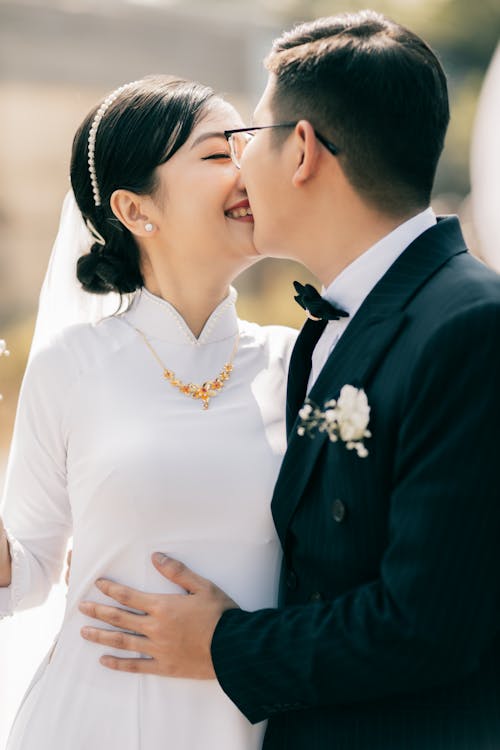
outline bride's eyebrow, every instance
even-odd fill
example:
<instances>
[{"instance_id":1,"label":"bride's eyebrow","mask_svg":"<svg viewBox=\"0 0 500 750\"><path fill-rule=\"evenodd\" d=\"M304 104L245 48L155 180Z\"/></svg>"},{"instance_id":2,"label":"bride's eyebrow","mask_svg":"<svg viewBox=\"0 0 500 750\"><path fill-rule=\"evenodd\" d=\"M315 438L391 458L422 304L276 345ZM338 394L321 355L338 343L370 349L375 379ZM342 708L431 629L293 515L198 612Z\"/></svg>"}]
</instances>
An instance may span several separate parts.
<instances>
[{"instance_id":1,"label":"bride's eyebrow","mask_svg":"<svg viewBox=\"0 0 500 750\"><path fill-rule=\"evenodd\" d=\"M219 138L226 142L226 139L223 132L218 131L216 132L208 132L201 135L194 141L192 145L190 150L191 150L202 142L208 139L213 138Z\"/></svg>"}]
</instances>

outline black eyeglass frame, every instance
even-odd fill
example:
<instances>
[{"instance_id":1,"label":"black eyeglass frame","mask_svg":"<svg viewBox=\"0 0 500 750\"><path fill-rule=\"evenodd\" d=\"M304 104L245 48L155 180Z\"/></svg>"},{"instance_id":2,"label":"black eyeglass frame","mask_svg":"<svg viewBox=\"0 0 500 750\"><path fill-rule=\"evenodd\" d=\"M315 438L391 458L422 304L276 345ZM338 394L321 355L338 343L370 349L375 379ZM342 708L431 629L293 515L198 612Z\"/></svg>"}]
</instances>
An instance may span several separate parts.
<instances>
[{"instance_id":1,"label":"black eyeglass frame","mask_svg":"<svg viewBox=\"0 0 500 750\"><path fill-rule=\"evenodd\" d=\"M289 127L295 127L298 122L287 122L289 123L284 123L261 126L247 127L229 130L225 130L223 134L230 145L230 139L232 135L236 133L251 132L266 129ZM332 155L337 156L341 150L337 145L323 136L315 129L314 130L315 136L327 149ZM239 168L239 164L235 165Z\"/></svg>"}]
</instances>

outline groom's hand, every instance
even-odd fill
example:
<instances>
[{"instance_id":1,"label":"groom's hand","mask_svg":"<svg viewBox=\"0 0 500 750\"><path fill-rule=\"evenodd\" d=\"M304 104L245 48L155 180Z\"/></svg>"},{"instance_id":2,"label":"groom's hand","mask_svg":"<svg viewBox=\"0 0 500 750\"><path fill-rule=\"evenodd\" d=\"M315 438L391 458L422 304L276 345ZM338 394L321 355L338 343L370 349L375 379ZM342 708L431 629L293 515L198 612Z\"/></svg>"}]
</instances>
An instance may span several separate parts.
<instances>
[{"instance_id":1,"label":"groom's hand","mask_svg":"<svg viewBox=\"0 0 500 750\"><path fill-rule=\"evenodd\" d=\"M100 660L104 666L120 671L199 679L215 679L210 649L214 630L223 612L238 606L226 594L210 581L197 575L180 562L156 552L152 558L155 566L162 575L185 590L188 594L149 594L101 578L95 585L106 595L128 609L89 602L82 602L79 607L82 612L92 618L103 621L121 630L113 630L90 627L82 627L81 634L87 640L117 649L142 653L146 658L120 658L104 655ZM130 609L139 610L145 614L132 613Z\"/></svg>"}]
</instances>

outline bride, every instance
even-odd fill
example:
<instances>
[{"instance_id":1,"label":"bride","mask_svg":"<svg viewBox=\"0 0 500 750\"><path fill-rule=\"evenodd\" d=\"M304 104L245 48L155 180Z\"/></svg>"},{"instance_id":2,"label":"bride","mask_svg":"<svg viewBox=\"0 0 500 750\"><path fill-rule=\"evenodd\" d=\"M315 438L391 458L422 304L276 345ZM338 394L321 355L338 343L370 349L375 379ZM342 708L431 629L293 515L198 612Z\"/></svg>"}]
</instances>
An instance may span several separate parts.
<instances>
[{"instance_id":1,"label":"bride","mask_svg":"<svg viewBox=\"0 0 500 750\"><path fill-rule=\"evenodd\" d=\"M21 393L8 469L0 530L0 616L41 604L61 572L67 540L73 534L72 564L64 621L56 642L40 666L18 712L8 742L8 750L111 749L258 750L265 726L250 724L214 681L177 680L150 675L118 675L100 664L96 647L80 637L85 619L77 607L82 600L107 601L93 583L102 576L151 592L167 593L179 590L154 570L150 554L163 548L214 581L247 610L276 605L280 550L270 511L270 497L285 447L284 404L287 363L296 332L280 327L263 327L238 320L232 279L258 259L252 241L253 225L250 207L222 131L242 125L236 111L205 86L161 76L130 83L114 92L87 116L74 138L70 178L79 211L68 197L64 216L75 214L86 245L76 267L78 279L90 299L121 299L123 308L97 322L67 326L79 289L68 295L66 308L42 320L52 301L48 292L38 322L57 330L47 343L39 344L28 365ZM60 233L58 252L69 257L72 251Z\"/></svg>"}]
</instances>

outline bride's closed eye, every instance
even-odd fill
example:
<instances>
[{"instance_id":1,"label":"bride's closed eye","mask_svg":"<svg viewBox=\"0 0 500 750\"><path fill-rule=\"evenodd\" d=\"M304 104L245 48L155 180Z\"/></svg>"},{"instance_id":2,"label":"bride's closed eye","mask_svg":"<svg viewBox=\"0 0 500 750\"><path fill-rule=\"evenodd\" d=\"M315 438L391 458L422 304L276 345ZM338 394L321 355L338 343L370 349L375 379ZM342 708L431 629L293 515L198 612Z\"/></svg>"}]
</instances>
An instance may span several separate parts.
<instances>
[{"instance_id":1,"label":"bride's closed eye","mask_svg":"<svg viewBox=\"0 0 500 750\"><path fill-rule=\"evenodd\" d=\"M227 152L220 152L215 154L214 154L204 157L202 157L202 160L206 160L225 159L229 159L231 158L229 153Z\"/></svg>"}]
</instances>

